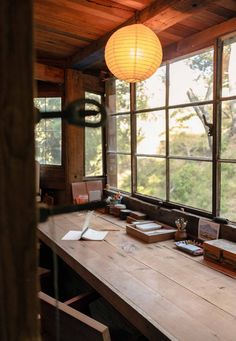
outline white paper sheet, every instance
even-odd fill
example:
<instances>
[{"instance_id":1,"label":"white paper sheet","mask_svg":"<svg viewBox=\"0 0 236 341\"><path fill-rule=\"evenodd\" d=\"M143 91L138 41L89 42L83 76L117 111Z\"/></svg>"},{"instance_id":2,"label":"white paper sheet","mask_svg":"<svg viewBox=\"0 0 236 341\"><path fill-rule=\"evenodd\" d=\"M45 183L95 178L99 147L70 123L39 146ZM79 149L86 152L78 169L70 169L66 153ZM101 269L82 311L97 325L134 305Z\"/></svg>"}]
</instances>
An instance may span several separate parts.
<instances>
[{"instance_id":1,"label":"white paper sheet","mask_svg":"<svg viewBox=\"0 0 236 341\"><path fill-rule=\"evenodd\" d=\"M82 231L78 231L72 230L70 231L63 236L62 240L79 240L81 237Z\"/></svg>"}]
</instances>

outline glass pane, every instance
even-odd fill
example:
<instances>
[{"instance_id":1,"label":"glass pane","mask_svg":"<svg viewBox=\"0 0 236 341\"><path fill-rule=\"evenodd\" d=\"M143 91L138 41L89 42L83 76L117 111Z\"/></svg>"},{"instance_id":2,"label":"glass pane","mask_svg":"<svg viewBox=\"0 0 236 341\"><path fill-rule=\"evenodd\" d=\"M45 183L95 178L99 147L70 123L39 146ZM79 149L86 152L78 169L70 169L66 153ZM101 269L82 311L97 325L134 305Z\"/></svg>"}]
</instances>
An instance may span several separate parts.
<instances>
[{"instance_id":1,"label":"glass pane","mask_svg":"<svg viewBox=\"0 0 236 341\"><path fill-rule=\"evenodd\" d=\"M36 152L36 159L42 164L61 165L61 152L62 130L62 125L61 118L55 118L53 119L41 119L39 123L37 124L35 130ZM61 111L61 98L56 97L54 98L35 98L34 101L35 105L42 111Z\"/></svg>"},{"instance_id":2,"label":"glass pane","mask_svg":"<svg viewBox=\"0 0 236 341\"><path fill-rule=\"evenodd\" d=\"M165 159L154 158L142 157L137 157L137 192L143 194L150 196L159 198L164 199L166 198L166 164Z\"/></svg>"},{"instance_id":3,"label":"glass pane","mask_svg":"<svg viewBox=\"0 0 236 341\"><path fill-rule=\"evenodd\" d=\"M35 107L41 111L41 112L45 112L46 110L46 98L34 98L34 103Z\"/></svg>"},{"instance_id":4,"label":"glass pane","mask_svg":"<svg viewBox=\"0 0 236 341\"><path fill-rule=\"evenodd\" d=\"M224 163L222 164L221 165L221 207L220 214L221 216L229 219L232 221L236 222L236 211L235 207L236 202L235 197L236 199L236 164Z\"/></svg>"},{"instance_id":5,"label":"glass pane","mask_svg":"<svg viewBox=\"0 0 236 341\"><path fill-rule=\"evenodd\" d=\"M108 182L110 186L127 192L131 192L131 159L130 155L109 154L107 158L108 162Z\"/></svg>"},{"instance_id":6,"label":"glass pane","mask_svg":"<svg viewBox=\"0 0 236 341\"><path fill-rule=\"evenodd\" d=\"M96 94L87 92L85 92L85 97L86 99L90 99L94 100L99 103L101 104L101 95ZM100 121L101 117L101 115L99 114L95 116L89 116L84 119L88 122ZM98 109L96 105L86 103L85 108L85 110L93 110L98 111ZM87 129L86 127L85 129Z\"/></svg>"},{"instance_id":7,"label":"glass pane","mask_svg":"<svg viewBox=\"0 0 236 341\"><path fill-rule=\"evenodd\" d=\"M137 154L154 154L165 155L165 111L157 111L155 112L143 113L137 114L137 130L136 128L137 134Z\"/></svg>"},{"instance_id":8,"label":"glass pane","mask_svg":"<svg viewBox=\"0 0 236 341\"><path fill-rule=\"evenodd\" d=\"M45 151L44 151L46 163L48 164L55 165L60 165L61 163L61 132L55 131L51 130L53 131L47 131L45 134Z\"/></svg>"},{"instance_id":9,"label":"glass pane","mask_svg":"<svg viewBox=\"0 0 236 341\"><path fill-rule=\"evenodd\" d=\"M85 176L100 176L103 174L102 165L103 161L102 154L102 131L100 127L96 128L90 128L86 127L85 130Z\"/></svg>"},{"instance_id":10,"label":"glass pane","mask_svg":"<svg viewBox=\"0 0 236 341\"><path fill-rule=\"evenodd\" d=\"M103 164L102 143L102 127L94 128L85 127L85 176L101 176L103 173ZM96 94L88 92L85 92L85 99L92 99L101 104L101 95ZM100 115L95 115L97 116L86 117L86 121L100 121ZM92 104L86 104L85 107L86 110L98 110L96 106Z\"/></svg>"},{"instance_id":11,"label":"glass pane","mask_svg":"<svg viewBox=\"0 0 236 341\"><path fill-rule=\"evenodd\" d=\"M50 98L46 98L46 111L60 111L61 109L61 98L56 97L52 97Z\"/></svg>"},{"instance_id":12,"label":"glass pane","mask_svg":"<svg viewBox=\"0 0 236 341\"><path fill-rule=\"evenodd\" d=\"M108 145L109 151L130 152L130 115L121 115L119 116L110 116L108 120Z\"/></svg>"},{"instance_id":13,"label":"glass pane","mask_svg":"<svg viewBox=\"0 0 236 341\"><path fill-rule=\"evenodd\" d=\"M170 105L200 101L212 99L213 89L213 48L203 53L198 54L188 58L170 64L170 88L169 99Z\"/></svg>"},{"instance_id":14,"label":"glass pane","mask_svg":"<svg viewBox=\"0 0 236 341\"><path fill-rule=\"evenodd\" d=\"M208 122L212 124L212 105L206 106L197 106L185 108L181 108L173 109L169 111L169 121L170 151L170 155L192 157L205 157L212 158L212 137L208 137L208 128L204 124L202 120L202 115L204 114Z\"/></svg>"},{"instance_id":15,"label":"glass pane","mask_svg":"<svg viewBox=\"0 0 236 341\"><path fill-rule=\"evenodd\" d=\"M236 95L236 37L232 37L234 38L229 39L224 42L223 52L222 69L222 95L223 97L232 96Z\"/></svg>"},{"instance_id":16,"label":"glass pane","mask_svg":"<svg viewBox=\"0 0 236 341\"><path fill-rule=\"evenodd\" d=\"M165 94L166 72L166 66L163 66L158 69L153 76L142 82L136 84L136 110L140 110L145 109L160 107L165 105Z\"/></svg>"},{"instance_id":17,"label":"glass pane","mask_svg":"<svg viewBox=\"0 0 236 341\"><path fill-rule=\"evenodd\" d=\"M170 200L177 203L181 205L181 204L204 210L211 211L212 207L212 166L211 162L188 161L186 160L170 160Z\"/></svg>"},{"instance_id":18,"label":"glass pane","mask_svg":"<svg viewBox=\"0 0 236 341\"><path fill-rule=\"evenodd\" d=\"M236 100L232 100L230 101L226 101L222 102L222 117L221 138L221 158L226 159L236 159Z\"/></svg>"},{"instance_id":19,"label":"glass pane","mask_svg":"<svg viewBox=\"0 0 236 341\"><path fill-rule=\"evenodd\" d=\"M93 93L87 92L85 92L85 98L88 99L92 99L98 102L99 103L101 103L101 95ZM89 104L86 104L86 106L88 105L89 107Z\"/></svg>"},{"instance_id":20,"label":"glass pane","mask_svg":"<svg viewBox=\"0 0 236 341\"><path fill-rule=\"evenodd\" d=\"M129 83L123 82L125 81L116 80L116 113L123 112L129 112L130 110L130 87Z\"/></svg>"}]
</instances>

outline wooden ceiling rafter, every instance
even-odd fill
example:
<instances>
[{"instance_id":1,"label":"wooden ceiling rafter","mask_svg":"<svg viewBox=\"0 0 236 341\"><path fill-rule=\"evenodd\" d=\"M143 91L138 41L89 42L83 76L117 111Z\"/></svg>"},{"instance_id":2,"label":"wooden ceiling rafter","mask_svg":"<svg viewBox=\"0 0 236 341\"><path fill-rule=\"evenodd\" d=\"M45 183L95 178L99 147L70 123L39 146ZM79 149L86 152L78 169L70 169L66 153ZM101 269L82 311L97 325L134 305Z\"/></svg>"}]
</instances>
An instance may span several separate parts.
<instances>
[{"instance_id":1,"label":"wooden ceiling rafter","mask_svg":"<svg viewBox=\"0 0 236 341\"><path fill-rule=\"evenodd\" d=\"M154 31L157 33L162 31L185 19L193 14L201 10L211 3L215 2L217 0L162 0L160 1L154 1L151 5L136 13L135 15L95 42L92 43L84 49L80 49L77 53L68 60L68 65L75 66L82 70L87 68L90 64L96 57L97 59L100 54L100 58L103 58L103 50L106 43L109 38L113 32L122 27L128 25L135 23L138 18L138 22L143 23L148 27L153 28L155 22L155 27Z\"/></svg>"},{"instance_id":2,"label":"wooden ceiling rafter","mask_svg":"<svg viewBox=\"0 0 236 341\"><path fill-rule=\"evenodd\" d=\"M107 69L104 60L104 47L111 34L119 28L137 22L143 23L154 31L160 39L165 55L172 51L174 46L178 48L177 54L179 54L179 48L197 34L208 29L236 17L236 0L114 0L34 0L35 45L38 61L48 61L53 66L64 65L68 67L77 68L87 73L96 74ZM201 36L205 39L204 32ZM58 61L63 59L63 63Z\"/></svg>"},{"instance_id":3,"label":"wooden ceiling rafter","mask_svg":"<svg viewBox=\"0 0 236 341\"><path fill-rule=\"evenodd\" d=\"M167 47L164 52L163 61L165 61L177 58L184 54L188 54L193 52L207 47L214 43L214 41L217 37L226 35L236 31L236 18L233 18L221 23L211 27L205 30L192 35L182 40Z\"/></svg>"},{"instance_id":4,"label":"wooden ceiling rafter","mask_svg":"<svg viewBox=\"0 0 236 341\"><path fill-rule=\"evenodd\" d=\"M132 15L134 11L129 7L120 4L116 5L113 1L108 1L110 2L105 1L89 0L90 1L82 0L78 1L74 0L47 0L47 2L66 7L68 9L78 12L85 13L96 18L100 18L113 21L118 23L122 20L126 19Z\"/></svg>"}]
</instances>

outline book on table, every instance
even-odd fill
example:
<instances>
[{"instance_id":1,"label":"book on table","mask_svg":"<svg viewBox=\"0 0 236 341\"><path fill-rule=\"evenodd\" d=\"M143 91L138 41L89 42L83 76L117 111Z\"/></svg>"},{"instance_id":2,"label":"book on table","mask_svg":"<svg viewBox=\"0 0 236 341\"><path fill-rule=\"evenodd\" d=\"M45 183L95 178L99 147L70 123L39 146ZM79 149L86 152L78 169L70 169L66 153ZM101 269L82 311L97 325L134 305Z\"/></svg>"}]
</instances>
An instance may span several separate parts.
<instances>
[{"instance_id":1,"label":"book on table","mask_svg":"<svg viewBox=\"0 0 236 341\"><path fill-rule=\"evenodd\" d=\"M62 238L62 240L78 240L82 239L84 240L99 241L104 240L108 232L109 231L98 231L93 229L89 227L92 215L93 215L93 211L89 211L86 215L85 220L83 225L82 230L71 230L65 234Z\"/></svg>"}]
</instances>

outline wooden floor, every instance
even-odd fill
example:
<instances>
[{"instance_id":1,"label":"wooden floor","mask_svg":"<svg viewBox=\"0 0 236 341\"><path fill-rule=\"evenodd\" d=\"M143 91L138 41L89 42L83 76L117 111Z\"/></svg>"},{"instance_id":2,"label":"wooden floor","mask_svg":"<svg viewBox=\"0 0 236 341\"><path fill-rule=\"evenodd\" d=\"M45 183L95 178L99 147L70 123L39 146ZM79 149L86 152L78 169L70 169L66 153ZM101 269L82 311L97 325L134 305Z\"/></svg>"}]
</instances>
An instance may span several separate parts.
<instances>
[{"instance_id":1,"label":"wooden floor","mask_svg":"<svg viewBox=\"0 0 236 341\"><path fill-rule=\"evenodd\" d=\"M80 230L84 219L84 214L80 212L56 216L48 222L39 225L39 238L49 246L54 248L57 254L118 310L150 340L164 340L209 341L213 340L236 341L236 280L202 264L202 257L192 257L175 249L173 241L168 241L151 244L146 244L127 235L124 228L125 223L113 217L96 213L91 223L91 227L109 231L105 241L100 242L88 241L61 241L62 236L70 230Z\"/></svg>"}]
</instances>

